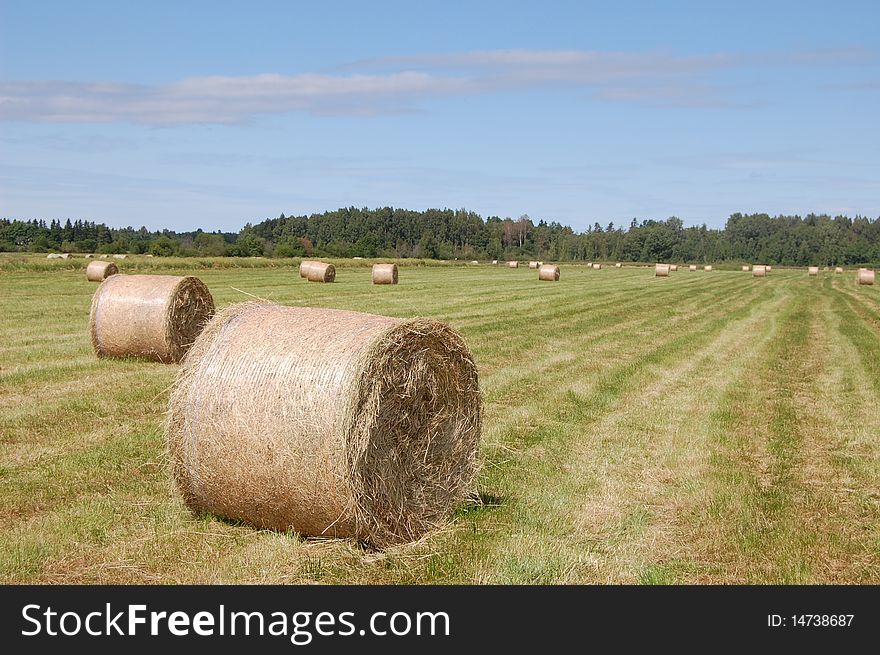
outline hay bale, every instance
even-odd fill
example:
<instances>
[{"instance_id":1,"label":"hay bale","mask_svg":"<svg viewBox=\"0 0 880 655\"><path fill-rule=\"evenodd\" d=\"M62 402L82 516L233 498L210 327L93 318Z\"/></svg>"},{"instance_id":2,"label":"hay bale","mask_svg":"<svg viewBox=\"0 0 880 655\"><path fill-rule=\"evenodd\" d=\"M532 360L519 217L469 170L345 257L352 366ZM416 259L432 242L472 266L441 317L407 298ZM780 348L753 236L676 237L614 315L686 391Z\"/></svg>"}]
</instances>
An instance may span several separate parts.
<instances>
[{"instance_id":1,"label":"hay bale","mask_svg":"<svg viewBox=\"0 0 880 655\"><path fill-rule=\"evenodd\" d=\"M538 271L538 279L544 281L558 281L560 278L560 269L558 265L546 264L542 264Z\"/></svg>"},{"instance_id":2,"label":"hay bale","mask_svg":"<svg viewBox=\"0 0 880 655\"><path fill-rule=\"evenodd\" d=\"M841 267L835 267L834 271L836 275L837 274L842 274L844 271L845 270Z\"/></svg>"},{"instance_id":3,"label":"hay bale","mask_svg":"<svg viewBox=\"0 0 880 655\"><path fill-rule=\"evenodd\" d=\"M530 269L535 269L539 268L539 263L536 261L530 261L528 265Z\"/></svg>"},{"instance_id":4,"label":"hay bale","mask_svg":"<svg viewBox=\"0 0 880 655\"><path fill-rule=\"evenodd\" d=\"M713 266L711 265L705 265L704 267L704 271L709 272L710 272L713 270Z\"/></svg>"},{"instance_id":5,"label":"hay bale","mask_svg":"<svg viewBox=\"0 0 880 655\"><path fill-rule=\"evenodd\" d=\"M815 266L812 266L808 267L808 275L811 276L817 276L819 271L819 268Z\"/></svg>"},{"instance_id":6,"label":"hay bale","mask_svg":"<svg viewBox=\"0 0 880 655\"><path fill-rule=\"evenodd\" d=\"M519 262L517 261L508 261L507 264L509 268L518 268L519 264Z\"/></svg>"},{"instance_id":7,"label":"hay bale","mask_svg":"<svg viewBox=\"0 0 880 655\"><path fill-rule=\"evenodd\" d=\"M198 278L161 275L132 275L116 274L104 280L93 296L89 321L92 344L98 357L139 357L168 363L180 361L215 310L213 300L206 286Z\"/></svg>"},{"instance_id":8,"label":"hay bale","mask_svg":"<svg viewBox=\"0 0 880 655\"><path fill-rule=\"evenodd\" d=\"M672 264L670 266L670 271L673 272L677 272L678 268L678 265Z\"/></svg>"},{"instance_id":9,"label":"hay bale","mask_svg":"<svg viewBox=\"0 0 880 655\"><path fill-rule=\"evenodd\" d=\"M668 277L670 272L670 266L667 264L662 264L658 263L655 267L655 276L660 277Z\"/></svg>"},{"instance_id":10,"label":"hay bale","mask_svg":"<svg viewBox=\"0 0 880 655\"><path fill-rule=\"evenodd\" d=\"M495 265L499 264L497 259L496 260L492 260L492 264Z\"/></svg>"},{"instance_id":11,"label":"hay bale","mask_svg":"<svg viewBox=\"0 0 880 655\"><path fill-rule=\"evenodd\" d=\"M689 271L695 271L697 270L697 266L695 265L689 265Z\"/></svg>"},{"instance_id":12,"label":"hay bale","mask_svg":"<svg viewBox=\"0 0 880 655\"><path fill-rule=\"evenodd\" d=\"M112 257L116 259L126 259L128 255L124 254L113 254Z\"/></svg>"},{"instance_id":13,"label":"hay bale","mask_svg":"<svg viewBox=\"0 0 880 655\"><path fill-rule=\"evenodd\" d=\"M88 281L100 282L109 277L118 273L118 268L115 263L98 260L94 260L89 263L86 269L86 277Z\"/></svg>"},{"instance_id":14,"label":"hay bale","mask_svg":"<svg viewBox=\"0 0 880 655\"><path fill-rule=\"evenodd\" d=\"M593 262L592 267L594 270L601 270L602 268L602 264L600 263L594 263Z\"/></svg>"},{"instance_id":15,"label":"hay bale","mask_svg":"<svg viewBox=\"0 0 880 655\"><path fill-rule=\"evenodd\" d=\"M85 254L84 257L88 259L94 258L95 255L93 254Z\"/></svg>"},{"instance_id":16,"label":"hay bale","mask_svg":"<svg viewBox=\"0 0 880 655\"><path fill-rule=\"evenodd\" d=\"M864 268L860 268L857 273L857 283L860 285L873 285L875 280L875 272Z\"/></svg>"},{"instance_id":17,"label":"hay bale","mask_svg":"<svg viewBox=\"0 0 880 655\"><path fill-rule=\"evenodd\" d=\"M372 284L398 284L398 269L397 265L392 263L393 264L374 264L372 268Z\"/></svg>"},{"instance_id":18,"label":"hay bale","mask_svg":"<svg viewBox=\"0 0 880 655\"><path fill-rule=\"evenodd\" d=\"M453 508L474 490L481 425L481 404L476 365L463 339L447 325L427 318L400 319L335 309L297 308L257 302L231 306L215 317L197 340L178 373L165 424L166 442L173 476L187 506L195 512L208 512L263 528L295 531L305 536L353 537L378 548L411 541L446 523ZM319 334L321 338L303 338L304 333Z\"/></svg>"},{"instance_id":19,"label":"hay bale","mask_svg":"<svg viewBox=\"0 0 880 655\"><path fill-rule=\"evenodd\" d=\"M767 274L766 267L762 265L756 265L752 267L753 277L766 277Z\"/></svg>"},{"instance_id":20,"label":"hay bale","mask_svg":"<svg viewBox=\"0 0 880 655\"><path fill-rule=\"evenodd\" d=\"M743 265L740 269L744 272L748 272L750 269L751 268L747 265Z\"/></svg>"},{"instance_id":21,"label":"hay bale","mask_svg":"<svg viewBox=\"0 0 880 655\"><path fill-rule=\"evenodd\" d=\"M46 258L49 259L60 259L61 257L61 255L57 253L49 253Z\"/></svg>"},{"instance_id":22,"label":"hay bale","mask_svg":"<svg viewBox=\"0 0 880 655\"><path fill-rule=\"evenodd\" d=\"M335 267L331 264L316 262L312 262L307 271L307 280L310 282L316 282L331 283L335 281L336 272Z\"/></svg>"},{"instance_id":23,"label":"hay bale","mask_svg":"<svg viewBox=\"0 0 880 655\"><path fill-rule=\"evenodd\" d=\"M768 265L766 266L766 270L768 273L772 271L772 266Z\"/></svg>"},{"instance_id":24,"label":"hay bale","mask_svg":"<svg viewBox=\"0 0 880 655\"><path fill-rule=\"evenodd\" d=\"M62 259L64 259L66 260L70 258L70 253L63 253L58 256Z\"/></svg>"},{"instance_id":25,"label":"hay bale","mask_svg":"<svg viewBox=\"0 0 880 655\"><path fill-rule=\"evenodd\" d=\"M477 260L473 260L469 263L474 264L479 264L479 261Z\"/></svg>"},{"instance_id":26,"label":"hay bale","mask_svg":"<svg viewBox=\"0 0 880 655\"><path fill-rule=\"evenodd\" d=\"M622 263L621 262L618 262L614 264L616 268L620 268L622 267Z\"/></svg>"}]
</instances>

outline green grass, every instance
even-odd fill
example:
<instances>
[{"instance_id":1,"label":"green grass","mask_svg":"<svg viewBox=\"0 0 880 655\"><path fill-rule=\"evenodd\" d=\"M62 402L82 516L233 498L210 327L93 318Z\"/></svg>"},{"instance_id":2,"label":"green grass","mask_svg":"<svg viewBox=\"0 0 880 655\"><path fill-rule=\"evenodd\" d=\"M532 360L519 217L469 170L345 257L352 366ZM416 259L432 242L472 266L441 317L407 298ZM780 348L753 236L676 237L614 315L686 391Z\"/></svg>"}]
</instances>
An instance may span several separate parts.
<instances>
[{"instance_id":1,"label":"green grass","mask_svg":"<svg viewBox=\"0 0 880 655\"><path fill-rule=\"evenodd\" d=\"M405 267L398 287L373 287L366 261L342 262L335 285L303 283L288 260L230 262L217 260L124 260L126 270L195 273L208 284L219 307L256 296L284 304L342 308L403 317L421 315L447 321L462 333L476 356L484 398L483 468L478 485L484 502L460 507L447 528L419 542L382 553L366 551L350 541L303 539L188 513L173 490L163 452L162 417L177 367L127 360L96 360L87 333L89 302L96 285L85 282L81 264L7 255L0 264L0 552L0 582L507 583L880 583L880 424L880 287L856 287L851 275L808 278L805 271L775 271L765 280L735 271L679 271L667 279L654 278L649 268L591 270L564 265L560 283L539 283L533 270L463 264Z\"/></svg>"}]
</instances>

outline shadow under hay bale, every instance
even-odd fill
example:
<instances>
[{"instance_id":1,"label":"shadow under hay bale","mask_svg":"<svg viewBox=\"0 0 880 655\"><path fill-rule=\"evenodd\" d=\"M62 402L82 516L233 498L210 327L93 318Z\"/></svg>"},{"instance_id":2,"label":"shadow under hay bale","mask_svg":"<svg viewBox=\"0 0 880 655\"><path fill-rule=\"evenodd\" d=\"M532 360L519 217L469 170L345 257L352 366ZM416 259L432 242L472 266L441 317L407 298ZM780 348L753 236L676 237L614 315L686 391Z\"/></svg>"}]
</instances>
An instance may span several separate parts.
<instances>
[{"instance_id":1,"label":"shadow under hay bale","mask_svg":"<svg viewBox=\"0 0 880 655\"><path fill-rule=\"evenodd\" d=\"M198 278L160 275L130 275L116 274L105 279L97 289L92 300L89 325L94 352L100 357L136 357L168 363L179 362L214 312L213 299L206 286Z\"/></svg>"},{"instance_id":2,"label":"shadow under hay bale","mask_svg":"<svg viewBox=\"0 0 880 655\"><path fill-rule=\"evenodd\" d=\"M307 271L307 280L310 282L314 282L331 283L335 281L336 273L335 267L331 264L316 262L312 262Z\"/></svg>"},{"instance_id":3,"label":"shadow under hay bale","mask_svg":"<svg viewBox=\"0 0 880 655\"><path fill-rule=\"evenodd\" d=\"M181 367L170 399L165 434L174 478L187 506L195 512L208 512L264 528L296 531L306 536L352 537L379 548L411 541L446 523L453 509L474 491L481 422L481 407L476 364L461 337L445 324L429 319L399 319L334 309L296 308L256 302L231 306L216 316L197 340ZM321 338L303 338L304 330Z\"/></svg>"},{"instance_id":4,"label":"shadow under hay bale","mask_svg":"<svg viewBox=\"0 0 880 655\"><path fill-rule=\"evenodd\" d=\"M558 265L543 264L538 271L538 279L542 281L558 281L560 278L560 269Z\"/></svg>"},{"instance_id":5,"label":"shadow under hay bale","mask_svg":"<svg viewBox=\"0 0 880 655\"><path fill-rule=\"evenodd\" d=\"M377 285L386 284L398 284L398 268L396 264L374 264L372 268L372 283Z\"/></svg>"},{"instance_id":6,"label":"shadow under hay bale","mask_svg":"<svg viewBox=\"0 0 880 655\"><path fill-rule=\"evenodd\" d=\"M118 273L118 268L115 263L98 260L94 260L89 263L86 269L86 277L88 281L100 282L109 277Z\"/></svg>"}]
</instances>

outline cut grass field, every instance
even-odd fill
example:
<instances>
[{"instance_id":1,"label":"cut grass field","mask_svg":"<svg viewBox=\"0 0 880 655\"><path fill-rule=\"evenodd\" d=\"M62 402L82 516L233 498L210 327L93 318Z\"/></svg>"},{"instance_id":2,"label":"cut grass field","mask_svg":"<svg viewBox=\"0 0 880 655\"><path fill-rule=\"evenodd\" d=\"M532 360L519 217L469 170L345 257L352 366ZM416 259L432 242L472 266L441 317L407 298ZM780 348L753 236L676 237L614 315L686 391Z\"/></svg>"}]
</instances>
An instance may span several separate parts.
<instances>
[{"instance_id":1,"label":"cut grass field","mask_svg":"<svg viewBox=\"0 0 880 655\"><path fill-rule=\"evenodd\" d=\"M335 285L308 284L292 268L185 269L182 261L167 273L195 273L209 286L219 307L256 296L284 304L342 308L403 317L419 315L445 320L461 332L476 356L484 398L483 470L478 485L484 503L460 508L448 528L415 544L372 553L349 541L306 540L188 513L172 488L163 451L162 418L177 367L136 361L96 360L87 330L90 298L97 286L63 265L30 271L24 263L0 270L0 581L32 583L701 583L879 583L880 564L880 288L855 286L854 273L808 277L806 271L777 271L763 280L739 271L679 272L656 279L653 267L593 270L563 265L561 282L538 282L535 270L486 266L404 267L397 286L372 286L369 268L340 267Z\"/></svg>"}]
</instances>

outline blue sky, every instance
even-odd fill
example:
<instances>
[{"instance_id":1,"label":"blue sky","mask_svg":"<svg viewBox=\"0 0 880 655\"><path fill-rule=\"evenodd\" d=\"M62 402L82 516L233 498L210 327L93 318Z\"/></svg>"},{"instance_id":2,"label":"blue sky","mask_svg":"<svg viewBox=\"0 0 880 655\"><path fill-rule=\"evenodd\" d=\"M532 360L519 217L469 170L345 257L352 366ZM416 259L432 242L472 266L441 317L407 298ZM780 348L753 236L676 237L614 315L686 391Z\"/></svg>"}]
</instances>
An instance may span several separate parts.
<instances>
[{"instance_id":1,"label":"blue sky","mask_svg":"<svg viewBox=\"0 0 880 655\"><path fill-rule=\"evenodd\" d=\"M378 2L20 2L0 0L0 216L11 218L77 218L152 228L233 230L268 217L331 210L342 206L465 207L481 214L556 220L576 227L676 215L689 224L722 225L731 212L806 213L812 211L880 216L880 2Z\"/></svg>"}]
</instances>

